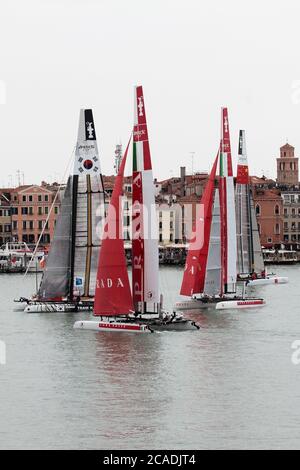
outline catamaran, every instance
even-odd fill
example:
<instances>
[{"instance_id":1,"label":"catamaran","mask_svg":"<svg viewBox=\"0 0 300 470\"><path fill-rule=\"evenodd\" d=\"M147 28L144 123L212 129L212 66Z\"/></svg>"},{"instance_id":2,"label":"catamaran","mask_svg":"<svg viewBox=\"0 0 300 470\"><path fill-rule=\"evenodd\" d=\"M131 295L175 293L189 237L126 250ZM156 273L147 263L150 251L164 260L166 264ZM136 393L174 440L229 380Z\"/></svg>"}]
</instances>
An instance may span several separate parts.
<instances>
[{"instance_id":1,"label":"catamaran","mask_svg":"<svg viewBox=\"0 0 300 470\"><path fill-rule=\"evenodd\" d=\"M237 294L237 255L235 202L228 115L227 108L222 108L221 137L220 147L202 197L203 213L199 216L193 229L181 287L180 295L192 297L191 299L175 303L175 310L190 310L206 308L227 309L253 308L264 305L264 300L260 298L252 298L246 297L244 288L241 296ZM216 174L219 159L220 176L216 182Z\"/></svg>"},{"instance_id":2,"label":"catamaran","mask_svg":"<svg viewBox=\"0 0 300 470\"><path fill-rule=\"evenodd\" d=\"M76 321L73 328L102 331L137 332L148 333L154 330L195 330L199 328L193 321L186 319L175 313L169 314L163 309L161 296L159 290L159 263L153 176L143 91L141 86L135 86L133 144L133 166L132 179L133 183L132 228L132 292L130 287L123 238L122 213L120 204L123 188L124 171L128 152L129 144L123 157L115 184L107 215L99 258L94 308L94 316L100 318L96 321Z\"/></svg>"},{"instance_id":3,"label":"catamaran","mask_svg":"<svg viewBox=\"0 0 300 470\"><path fill-rule=\"evenodd\" d=\"M37 294L27 302L25 309L26 313L43 312L58 312L75 311L83 309L92 309L96 284L97 261L101 244L101 236L105 214L104 190L98 149L92 109L81 109L80 114L78 135L75 153L74 169L68 179L55 229L54 236L44 270L41 282Z\"/></svg>"},{"instance_id":4,"label":"catamaran","mask_svg":"<svg viewBox=\"0 0 300 470\"><path fill-rule=\"evenodd\" d=\"M250 178L249 174L246 147L245 131L240 129L239 134L238 159L236 185L236 211L237 233L237 264L238 280L245 282L250 286L288 283L288 278L266 273L262 252L258 227L250 185Z\"/></svg>"}]
</instances>

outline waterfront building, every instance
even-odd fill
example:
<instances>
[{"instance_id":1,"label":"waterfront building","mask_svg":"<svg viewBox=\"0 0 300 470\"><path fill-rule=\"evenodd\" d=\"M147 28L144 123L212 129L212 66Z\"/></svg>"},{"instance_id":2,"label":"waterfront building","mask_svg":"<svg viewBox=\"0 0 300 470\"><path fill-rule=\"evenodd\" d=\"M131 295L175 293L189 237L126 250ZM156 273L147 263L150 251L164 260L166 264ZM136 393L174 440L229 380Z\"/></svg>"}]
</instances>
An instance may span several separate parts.
<instances>
[{"instance_id":1,"label":"waterfront building","mask_svg":"<svg viewBox=\"0 0 300 470\"><path fill-rule=\"evenodd\" d=\"M23 241L30 245L36 245L42 232L40 244L46 248L50 245L53 236L56 220L59 213L61 194L57 195L52 212L51 208L58 190L60 186L56 185L51 186L43 182L41 186L35 185L30 185L20 186L14 189L11 193L11 211L12 241Z\"/></svg>"},{"instance_id":2,"label":"waterfront building","mask_svg":"<svg viewBox=\"0 0 300 470\"><path fill-rule=\"evenodd\" d=\"M0 246L6 243L11 241L12 234L11 229L12 225L11 220L11 216L10 195L9 190L5 189L0 190Z\"/></svg>"}]
</instances>

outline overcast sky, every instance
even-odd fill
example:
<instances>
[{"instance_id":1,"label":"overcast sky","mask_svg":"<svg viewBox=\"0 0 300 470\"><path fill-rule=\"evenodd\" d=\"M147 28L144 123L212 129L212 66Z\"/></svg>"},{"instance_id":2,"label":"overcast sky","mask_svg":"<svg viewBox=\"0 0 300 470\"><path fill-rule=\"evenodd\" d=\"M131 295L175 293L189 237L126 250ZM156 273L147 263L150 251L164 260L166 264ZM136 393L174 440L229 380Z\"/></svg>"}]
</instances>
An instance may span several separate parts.
<instances>
[{"instance_id":1,"label":"overcast sky","mask_svg":"<svg viewBox=\"0 0 300 470\"><path fill-rule=\"evenodd\" d=\"M38 183L42 180L58 180L63 175L76 140L79 112L80 107L93 107L104 174L112 174L115 144L121 140L125 147L133 120L133 84L143 84L154 172L159 179L179 174L179 167L185 164L190 171L194 151L194 170L204 171L210 169L218 146L220 126L220 107L228 105L234 163L236 159L238 128L245 128L251 174L275 176L279 147L288 140L300 155L300 3L296 0L277 1L187 0L1 0L0 7L0 102L4 100L3 82L6 86L6 103L0 105L0 142L1 162L0 185L17 184L16 172L19 168L25 175L25 183Z\"/></svg>"}]
</instances>

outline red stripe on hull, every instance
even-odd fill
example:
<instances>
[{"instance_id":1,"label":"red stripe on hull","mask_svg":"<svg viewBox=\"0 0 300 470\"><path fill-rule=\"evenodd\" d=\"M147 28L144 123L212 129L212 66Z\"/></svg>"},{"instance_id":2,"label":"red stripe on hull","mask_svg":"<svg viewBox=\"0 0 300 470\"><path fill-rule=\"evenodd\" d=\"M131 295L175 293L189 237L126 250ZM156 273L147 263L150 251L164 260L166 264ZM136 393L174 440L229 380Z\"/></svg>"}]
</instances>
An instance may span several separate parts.
<instances>
[{"instance_id":1,"label":"red stripe on hull","mask_svg":"<svg viewBox=\"0 0 300 470\"><path fill-rule=\"evenodd\" d=\"M237 305L260 305L264 303L263 300L257 300L255 301L239 301L238 300Z\"/></svg>"},{"instance_id":2,"label":"red stripe on hull","mask_svg":"<svg viewBox=\"0 0 300 470\"><path fill-rule=\"evenodd\" d=\"M100 322L99 324L99 328L105 328L114 330L118 329L123 330L138 331L142 330L141 325L134 325L118 323L110 323Z\"/></svg>"}]
</instances>

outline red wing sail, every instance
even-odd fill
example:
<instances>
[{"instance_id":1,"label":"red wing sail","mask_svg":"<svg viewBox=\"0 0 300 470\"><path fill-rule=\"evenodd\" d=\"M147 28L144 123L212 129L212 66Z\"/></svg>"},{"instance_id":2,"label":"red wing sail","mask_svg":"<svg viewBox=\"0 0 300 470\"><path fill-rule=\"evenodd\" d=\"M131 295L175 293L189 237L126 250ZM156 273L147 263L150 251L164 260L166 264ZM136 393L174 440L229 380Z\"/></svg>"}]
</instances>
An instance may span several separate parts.
<instances>
[{"instance_id":1,"label":"red wing sail","mask_svg":"<svg viewBox=\"0 0 300 470\"><path fill-rule=\"evenodd\" d=\"M135 308L138 312L142 303L151 304L150 309L154 304L159 302L159 292L158 279L159 275L158 254L158 246L156 220L155 202L153 178L149 143L146 118L144 98L142 86L136 86L134 94L134 122L133 145L133 178L132 201L132 275L133 299Z\"/></svg>"},{"instance_id":2,"label":"red wing sail","mask_svg":"<svg viewBox=\"0 0 300 470\"><path fill-rule=\"evenodd\" d=\"M102 245L100 252L96 284L94 311L94 315L98 316L102 315L107 316L112 316L130 313L133 309L132 297L130 287L125 254L123 238L122 216L120 209L120 200L123 193L123 181L125 165L130 141L129 141L120 166L119 172L116 178L115 184L108 210L104 231Z\"/></svg>"},{"instance_id":3,"label":"red wing sail","mask_svg":"<svg viewBox=\"0 0 300 470\"><path fill-rule=\"evenodd\" d=\"M180 294L183 295L190 296L197 293L202 293L204 289L210 237L212 218L212 213L214 194L216 172L218 161L218 155L217 155L202 197L201 202L200 213L193 228L185 268Z\"/></svg>"}]
</instances>

